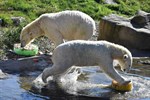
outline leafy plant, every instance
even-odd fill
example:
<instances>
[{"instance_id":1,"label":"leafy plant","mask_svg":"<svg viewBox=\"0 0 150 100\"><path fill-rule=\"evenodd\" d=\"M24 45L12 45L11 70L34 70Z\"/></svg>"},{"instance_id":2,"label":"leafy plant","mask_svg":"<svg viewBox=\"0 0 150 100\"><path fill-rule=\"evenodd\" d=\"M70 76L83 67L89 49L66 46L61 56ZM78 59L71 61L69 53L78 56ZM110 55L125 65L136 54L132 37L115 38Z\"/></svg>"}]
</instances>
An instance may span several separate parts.
<instances>
[{"instance_id":1,"label":"leafy plant","mask_svg":"<svg viewBox=\"0 0 150 100\"><path fill-rule=\"evenodd\" d=\"M15 43L20 42L19 35L20 37L20 33L25 23L22 24L18 26L20 27L15 27L3 28L1 32L2 35L0 37L0 41L1 39L0 44L2 44L1 47L2 49L3 47L12 49L14 44Z\"/></svg>"}]
</instances>

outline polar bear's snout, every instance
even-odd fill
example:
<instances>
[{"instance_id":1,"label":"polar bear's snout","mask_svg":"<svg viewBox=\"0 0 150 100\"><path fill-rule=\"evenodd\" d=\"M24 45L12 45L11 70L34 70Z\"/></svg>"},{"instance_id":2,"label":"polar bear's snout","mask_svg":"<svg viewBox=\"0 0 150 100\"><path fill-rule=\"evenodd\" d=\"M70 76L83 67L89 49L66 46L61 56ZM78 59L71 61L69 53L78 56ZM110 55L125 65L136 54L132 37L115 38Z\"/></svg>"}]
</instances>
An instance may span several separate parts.
<instances>
[{"instance_id":1,"label":"polar bear's snout","mask_svg":"<svg viewBox=\"0 0 150 100\"><path fill-rule=\"evenodd\" d=\"M122 70L125 72L130 72L131 68L131 65L130 65L125 69Z\"/></svg>"},{"instance_id":2,"label":"polar bear's snout","mask_svg":"<svg viewBox=\"0 0 150 100\"><path fill-rule=\"evenodd\" d=\"M119 65L121 66L121 70L124 72L129 72L131 69L131 65L130 64L128 65Z\"/></svg>"},{"instance_id":3,"label":"polar bear's snout","mask_svg":"<svg viewBox=\"0 0 150 100\"><path fill-rule=\"evenodd\" d=\"M132 56L130 52L129 51L125 51L129 53L123 54L123 56L122 56L118 59L119 63L120 66L122 71L125 72L129 72L131 68L132 64Z\"/></svg>"},{"instance_id":4,"label":"polar bear's snout","mask_svg":"<svg viewBox=\"0 0 150 100\"><path fill-rule=\"evenodd\" d=\"M130 70L130 68L126 69L123 69L123 72L129 72Z\"/></svg>"},{"instance_id":5,"label":"polar bear's snout","mask_svg":"<svg viewBox=\"0 0 150 100\"><path fill-rule=\"evenodd\" d=\"M131 65L129 64L124 64L126 65L121 65L121 70L124 72L129 72L131 68Z\"/></svg>"},{"instance_id":6,"label":"polar bear's snout","mask_svg":"<svg viewBox=\"0 0 150 100\"><path fill-rule=\"evenodd\" d=\"M23 48L24 47L34 41L34 39L31 36L29 36L29 34L26 33L26 34L24 33L23 35L22 34L20 36L21 47ZM31 34L30 35L31 35Z\"/></svg>"}]
</instances>

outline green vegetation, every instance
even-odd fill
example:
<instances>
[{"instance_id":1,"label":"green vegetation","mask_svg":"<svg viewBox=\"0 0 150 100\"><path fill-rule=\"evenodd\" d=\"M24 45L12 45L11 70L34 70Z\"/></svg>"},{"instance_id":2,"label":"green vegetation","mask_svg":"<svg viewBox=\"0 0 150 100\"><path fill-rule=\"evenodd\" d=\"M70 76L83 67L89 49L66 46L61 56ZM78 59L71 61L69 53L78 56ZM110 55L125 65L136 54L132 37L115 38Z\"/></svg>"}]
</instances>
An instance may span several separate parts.
<instances>
[{"instance_id":1,"label":"green vegetation","mask_svg":"<svg viewBox=\"0 0 150 100\"><path fill-rule=\"evenodd\" d=\"M44 13L48 13L61 11L66 10L79 10L84 12L88 14L94 19L99 21L102 17L112 13L121 15L129 17L134 15L139 9L143 10L147 12L150 12L150 0L113 0L118 4L112 5L106 4L105 5L104 0L0 0L0 19L4 20L3 21L2 27L0 27L0 49L5 47L10 48L12 48L14 42L19 42L19 35L22 28L24 26L28 23L35 19L39 16ZM19 16L23 17L27 20L21 25L17 26L14 26L12 22L11 17L17 17Z\"/></svg>"},{"instance_id":2,"label":"green vegetation","mask_svg":"<svg viewBox=\"0 0 150 100\"><path fill-rule=\"evenodd\" d=\"M7 21L5 22L7 23L11 23L11 21L9 20L11 16L20 16L25 17L28 22L32 21L33 20L39 16L44 13L48 13L61 11L66 10L79 10L84 12L88 14L96 20L100 20L101 18L102 17L111 13L121 14L122 15L131 16L135 14L139 9L144 10L148 12L150 12L150 0L115 0L117 4L113 5L104 4L104 0L60 0L19 0L0 0L0 18L2 18Z\"/></svg>"}]
</instances>

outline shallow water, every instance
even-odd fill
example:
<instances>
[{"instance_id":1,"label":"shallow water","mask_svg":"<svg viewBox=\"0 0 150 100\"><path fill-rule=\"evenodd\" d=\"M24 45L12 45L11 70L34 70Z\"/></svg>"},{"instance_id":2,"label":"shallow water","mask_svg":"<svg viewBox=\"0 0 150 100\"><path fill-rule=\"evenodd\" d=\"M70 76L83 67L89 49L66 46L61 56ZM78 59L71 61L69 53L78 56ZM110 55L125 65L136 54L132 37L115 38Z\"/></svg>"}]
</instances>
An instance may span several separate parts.
<instances>
[{"instance_id":1,"label":"shallow water","mask_svg":"<svg viewBox=\"0 0 150 100\"><path fill-rule=\"evenodd\" d=\"M131 79L133 83L133 90L129 92L120 92L112 89L104 87L111 84L111 79L106 76L98 67L89 67L78 69L78 68L72 73L67 74L62 77L61 82L57 83L51 81L48 86L39 90L35 90L31 88L31 82L41 73L39 72L34 72L19 74L14 74L9 76L9 78L2 80L0 80L0 100L50 100L56 99L59 100L76 100L105 99L111 99L116 100L114 99L142 100L146 100L150 99L150 65L146 65L138 63L138 60L134 60L134 63L130 73L129 74L119 73L121 74L128 79ZM147 59L150 60L150 58Z\"/></svg>"}]
</instances>

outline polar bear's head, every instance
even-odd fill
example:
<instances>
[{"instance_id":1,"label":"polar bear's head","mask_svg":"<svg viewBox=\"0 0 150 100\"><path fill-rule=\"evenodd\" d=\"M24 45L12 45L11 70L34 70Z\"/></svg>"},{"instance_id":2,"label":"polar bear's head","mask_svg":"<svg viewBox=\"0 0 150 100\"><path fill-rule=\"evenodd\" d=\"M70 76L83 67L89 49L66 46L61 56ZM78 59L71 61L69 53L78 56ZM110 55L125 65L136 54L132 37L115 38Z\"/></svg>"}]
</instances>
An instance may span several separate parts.
<instances>
[{"instance_id":1,"label":"polar bear's head","mask_svg":"<svg viewBox=\"0 0 150 100\"><path fill-rule=\"evenodd\" d=\"M43 35L43 31L42 31L38 22L37 21L39 20L36 20L32 22L23 28L21 32L20 37L21 47L24 47L31 42L36 38Z\"/></svg>"},{"instance_id":2,"label":"polar bear's head","mask_svg":"<svg viewBox=\"0 0 150 100\"><path fill-rule=\"evenodd\" d=\"M119 61L119 65L121 66L121 70L125 72L128 72L130 69L132 65L132 56L129 54L124 54L121 59L117 60Z\"/></svg>"},{"instance_id":3,"label":"polar bear's head","mask_svg":"<svg viewBox=\"0 0 150 100\"><path fill-rule=\"evenodd\" d=\"M122 71L127 72L129 71L132 65L132 55L130 51L126 48L120 45L114 44L112 44L112 55L113 59L118 61Z\"/></svg>"}]
</instances>

